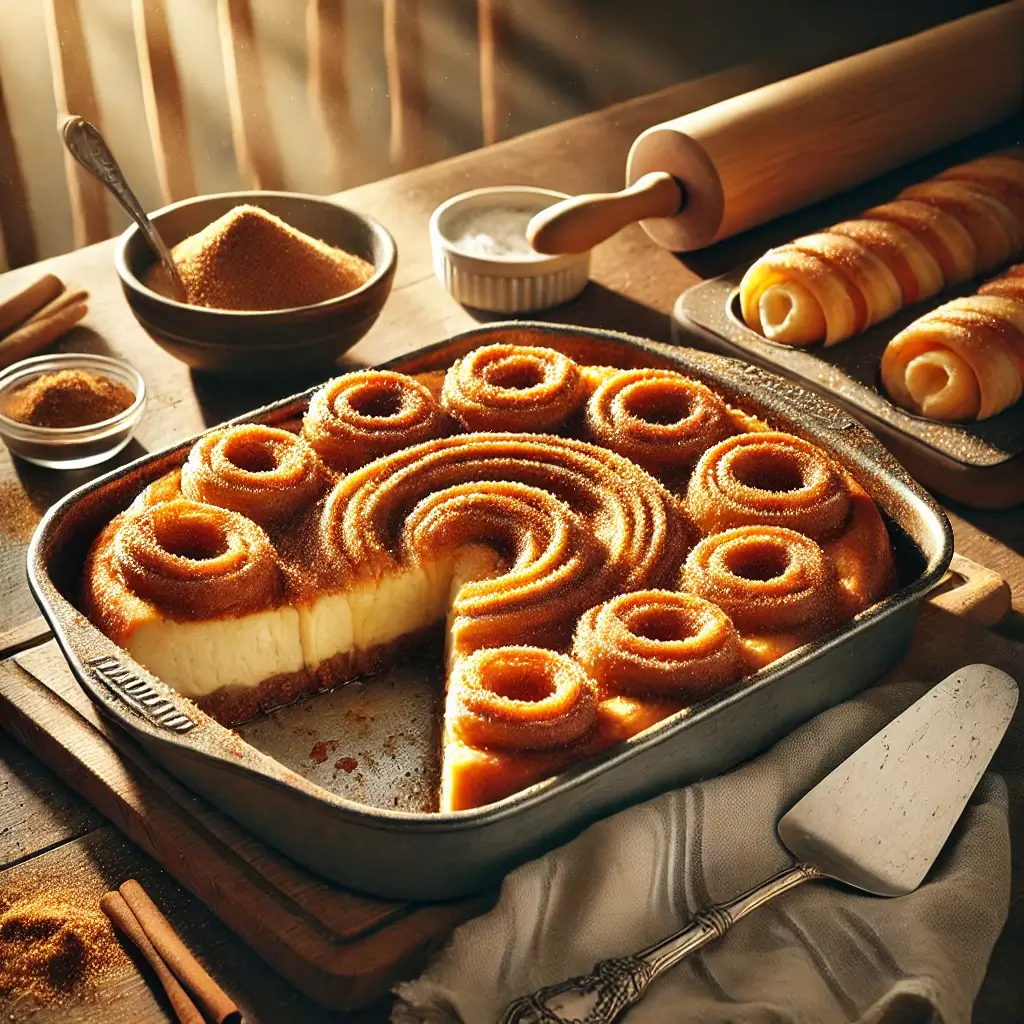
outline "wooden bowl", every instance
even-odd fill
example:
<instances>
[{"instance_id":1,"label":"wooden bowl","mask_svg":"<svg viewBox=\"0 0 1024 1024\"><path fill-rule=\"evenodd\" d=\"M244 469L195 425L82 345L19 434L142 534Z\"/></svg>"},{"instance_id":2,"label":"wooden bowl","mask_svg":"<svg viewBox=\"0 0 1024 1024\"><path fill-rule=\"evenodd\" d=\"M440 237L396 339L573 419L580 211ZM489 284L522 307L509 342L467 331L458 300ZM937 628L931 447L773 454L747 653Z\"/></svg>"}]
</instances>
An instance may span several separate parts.
<instances>
[{"instance_id":1,"label":"wooden bowl","mask_svg":"<svg viewBox=\"0 0 1024 1024\"><path fill-rule=\"evenodd\" d=\"M197 197L173 204L149 215L169 247L194 234L242 203L261 207L302 232L368 260L375 269L369 281L358 289L319 304L272 311L239 311L212 309L178 302L147 288L141 278L156 260L137 227L133 225L120 238L115 255L115 264L125 296L135 316L157 344L195 370L252 378L275 378L328 366L365 335L376 320L390 292L397 262L396 244L387 230L375 220L344 207L329 199L305 194L263 191L242 191Z\"/></svg>"}]
</instances>

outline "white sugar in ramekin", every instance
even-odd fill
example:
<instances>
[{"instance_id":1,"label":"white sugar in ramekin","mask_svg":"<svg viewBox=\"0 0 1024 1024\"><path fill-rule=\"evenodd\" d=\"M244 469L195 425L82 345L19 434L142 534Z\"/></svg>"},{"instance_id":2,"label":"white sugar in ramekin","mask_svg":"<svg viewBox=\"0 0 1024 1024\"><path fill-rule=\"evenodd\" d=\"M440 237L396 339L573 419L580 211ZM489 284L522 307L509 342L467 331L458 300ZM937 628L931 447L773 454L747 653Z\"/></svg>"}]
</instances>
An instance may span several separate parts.
<instances>
[{"instance_id":1,"label":"white sugar in ramekin","mask_svg":"<svg viewBox=\"0 0 1024 1024\"><path fill-rule=\"evenodd\" d=\"M430 220L430 232L435 274L459 303L481 310L513 314L540 310L566 303L577 297L589 281L590 253L548 256L534 252L525 238L525 225L533 215L567 197L563 193L527 186L507 186L476 189L456 196L437 207Z\"/></svg>"}]
</instances>

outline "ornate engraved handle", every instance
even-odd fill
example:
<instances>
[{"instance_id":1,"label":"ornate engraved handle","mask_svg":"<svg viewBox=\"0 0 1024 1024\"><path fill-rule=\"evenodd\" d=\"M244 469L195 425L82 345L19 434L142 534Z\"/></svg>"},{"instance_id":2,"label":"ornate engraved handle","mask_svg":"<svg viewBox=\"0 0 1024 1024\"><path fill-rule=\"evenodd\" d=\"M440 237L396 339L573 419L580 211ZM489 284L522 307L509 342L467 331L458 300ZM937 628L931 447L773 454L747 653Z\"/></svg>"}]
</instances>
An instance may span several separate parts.
<instances>
[{"instance_id":1,"label":"ornate engraved handle","mask_svg":"<svg viewBox=\"0 0 1024 1024\"><path fill-rule=\"evenodd\" d=\"M651 982L688 955L722 936L740 919L781 894L808 880L826 877L810 864L799 864L784 871L732 901L699 912L684 929L642 952L599 962L590 973L518 998L508 1006L500 1019L500 1024L609 1024L642 998Z\"/></svg>"},{"instance_id":2,"label":"ornate engraved handle","mask_svg":"<svg viewBox=\"0 0 1024 1024\"><path fill-rule=\"evenodd\" d=\"M170 252L129 186L123 174L99 130L90 122L77 115L69 115L61 121L60 130L65 146L78 163L91 173L111 192L133 219L167 270L179 298L184 300L185 294L184 286Z\"/></svg>"}]
</instances>

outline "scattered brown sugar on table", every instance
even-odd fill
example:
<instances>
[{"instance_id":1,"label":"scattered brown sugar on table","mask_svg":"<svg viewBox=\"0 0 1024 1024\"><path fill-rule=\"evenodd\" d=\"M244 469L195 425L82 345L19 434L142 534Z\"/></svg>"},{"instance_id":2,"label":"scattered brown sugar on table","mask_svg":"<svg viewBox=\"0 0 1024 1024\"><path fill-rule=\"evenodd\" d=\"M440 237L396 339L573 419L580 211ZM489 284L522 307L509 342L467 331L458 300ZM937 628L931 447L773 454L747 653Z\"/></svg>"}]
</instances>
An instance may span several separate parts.
<instances>
[{"instance_id":1,"label":"scattered brown sugar on table","mask_svg":"<svg viewBox=\"0 0 1024 1024\"><path fill-rule=\"evenodd\" d=\"M34 426L54 428L68 428L98 423L116 416L134 403L135 395L124 384L101 375L81 370L61 370L42 374L12 394L2 411L5 415L19 422Z\"/></svg>"},{"instance_id":2,"label":"scattered brown sugar on table","mask_svg":"<svg viewBox=\"0 0 1024 1024\"><path fill-rule=\"evenodd\" d=\"M60 1004L65 997L85 995L101 979L123 968L129 962L109 923L100 909L71 891L44 889L34 893L19 895L9 900L0 895L0 995L30 996L45 1004Z\"/></svg>"},{"instance_id":3,"label":"scattered brown sugar on table","mask_svg":"<svg viewBox=\"0 0 1024 1024\"><path fill-rule=\"evenodd\" d=\"M374 271L372 265L360 257L327 244L296 229L261 208L242 204L174 247L172 253L186 289L187 299L191 305L238 311L278 310L316 304L345 294L365 284ZM174 294L162 265L156 264L143 278L148 287L170 298Z\"/></svg>"}]
</instances>

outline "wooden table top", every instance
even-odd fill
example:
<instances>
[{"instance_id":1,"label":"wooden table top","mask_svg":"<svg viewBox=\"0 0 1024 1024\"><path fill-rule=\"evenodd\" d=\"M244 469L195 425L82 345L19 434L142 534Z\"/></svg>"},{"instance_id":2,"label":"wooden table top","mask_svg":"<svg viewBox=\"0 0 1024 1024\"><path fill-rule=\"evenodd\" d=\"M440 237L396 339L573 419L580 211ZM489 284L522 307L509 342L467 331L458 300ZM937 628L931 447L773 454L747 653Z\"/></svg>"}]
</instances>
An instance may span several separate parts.
<instances>
[{"instance_id":1,"label":"wooden table top","mask_svg":"<svg viewBox=\"0 0 1024 1024\"><path fill-rule=\"evenodd\" d=\"M628 148L638 133L650 125L764 83L769 73L747 66L693 82L342 194L345 204L381 219L397 240L400 260L393 292L375 328L342 360L343 369L372 364L476 325L480 321L450 298L433 275L427 225L431 210L455 193L491 184L533 184L573 193L621 188ZM62 349L107 353L128 359L142 372L149 390L148 405L135 441L122 455L124 462L311 384L313 380L258 386L213 380L194 374L155 345L135 321L121 293L112 264L113 240L0 275L0 299L49 270L92 294L84 324L60 343ZM69 878L87 888L108 888L135 874L157 893L171 893L175 886L159 869L8 737L0 733L0 887L31 868L42 875ZM826 217L864 208L872 186L686 258L658 249L636 225L594 250L590 285L577 302L539 318L611 328L668 341L670 308L680 293L698 280L718 274ZM89 471L58 473L15 461L0 451L0 658L47 637L25 580L24 552L38 518L59 496L112 467L110 463ZM277 1022L332 1019L282 983L197 902L180 893L188 939L232 991L251 992L251 1018ZM1013 588L1014 614L998 630L1016 640L1024 637L1024 510L984 513L947 505L959 552L1004 575ZM136 975L125 980L114 1004L74 1006L74 1020L171 1021L169 1007ZM32 1020L67 1020L68 1006L55 1015L40 1011ZM22 1015L0 997L0 1014Z\"/></svg>"}]
</instances>

